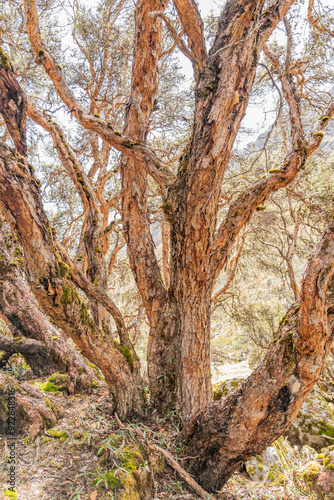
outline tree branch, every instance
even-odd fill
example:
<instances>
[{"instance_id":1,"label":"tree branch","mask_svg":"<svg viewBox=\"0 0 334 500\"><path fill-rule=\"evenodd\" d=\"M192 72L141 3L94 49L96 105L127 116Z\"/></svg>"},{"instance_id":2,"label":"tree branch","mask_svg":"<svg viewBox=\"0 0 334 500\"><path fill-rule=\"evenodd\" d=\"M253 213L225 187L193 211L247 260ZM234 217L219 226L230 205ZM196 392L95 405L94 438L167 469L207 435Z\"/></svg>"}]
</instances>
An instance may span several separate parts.
<instances>
[{"instance_id":1,"label":"tree branch","mask_svg":"<svg viewBox=\"0 0 334 500\"><path fill-rule=\"evenodd\" d=\"M18 153L26 156L27 149L26 138L26 99L24 93L17 82L15 76L14 70L6 53L5 53L0 46L0 111L5 121L8 130L13 140Z\"/></svg>"},{"instance_id":2,"label":"tree branch","mask_svg":"<svg viewBox=\"0 0 334 500\"><path fill-rule=\"evenodd\" d=\"M303 167L307 158L310 157L319 146L323 136L323 130L334 115L334 98L330 104L323 117L316 121L311 128L305 140L299 139L285 158L280 167L269 172L262 178L256 181L244 191L230 207L226 217L218 229L215 241L215 246L211 256L211 272L216 275L225 264L229 250L234 242L236 237L240 231L250 219L257 207L266 201L272 192L288 185L292 182Z\"/></svg>"},{"instance_id":3,"label":"tree branch","mask_svg":"<svg viewBox=\"0 0 334 500\"><path fill-rule=\"evenodd\" d=\"M37 8L35 0L25 0L25 10L27 18L26 25L29 39L38 61L42 65L53 83L57 93L77 119L83 127L96 133L104 140L108 142L111 146L133 158L142 161L147 171L163 190L173 182L173 175L165 165L163 164L152 150L144 144L123 135L119 131L114 131L112 125L103 121L99 118L87 113L81 106L68 86L63 76L62 72L58 67L56 62L49 52L47 47L41 36L39 26Z\"/></svg>"},{"instance_id":4,"label":"tree branch","mask_svg":"<svg viewBox=\"0 0 334 500\"><path fill-rule=\"evenodd\" d=\"M207 53L205 43L203 22L200 15L196 2L193 0L172 0L177 10L183 29L188 37L188 44L192 53L198 62L200 71L202 71L207 58Z\"/></svg>"},{"instance_id":5,"label":"tree branch","mask_svg":"<svg viewBox=\"0 0 334 500\"><path fill-rule=\"evenodd\" d=\"M312 11L314 4L314 0L309 0L308 9L308 19L312 27L320 31L320 32L324 32L331 36L332 37L334 37L334 31L330 30L331 29L326 28L319 23L319 17L317 20L313 15Z\"/></svg>"},{"instance_id":6,"label":"tree branch","mask_svg":"<svg viewBox=\"0 0 334 500\"><path fill-rule=\"evenodd\" d=\"M159 17L163 19L169 32L177 46L184 55L192 62L194 74L195 82L198 83L199 73L199 62L196 57L193 53L187 46L183 40L179 37L177 32L170 20L163 12L159 11L153 11L148 15L153 19Z\"/></svg>"}]
</instances>

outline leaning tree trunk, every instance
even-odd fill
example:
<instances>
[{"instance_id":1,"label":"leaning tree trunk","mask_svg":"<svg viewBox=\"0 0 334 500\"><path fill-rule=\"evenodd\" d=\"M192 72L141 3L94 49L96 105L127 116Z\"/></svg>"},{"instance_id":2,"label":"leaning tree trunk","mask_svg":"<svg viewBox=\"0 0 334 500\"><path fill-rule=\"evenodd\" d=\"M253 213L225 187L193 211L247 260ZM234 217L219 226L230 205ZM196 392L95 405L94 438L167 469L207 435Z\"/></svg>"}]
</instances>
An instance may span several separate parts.
<instances>
[{"instance_id":1,"label":"leaning tree trunk","mask_svg":"<svg viewBox=\"0 0 334 500\"><path fill-rule=\"evenodd\" d=\"M65 263L57 249L49 223L43 209L38 185L24 158L18 158L5 144L0 144L0 200L13 219L13 223L24 252L26 263L25 269L31 289L42 308L65 334L71 337L84 355L93 363L100 368L114 396L117 411L125 418L133 414L142 414L145 401L140 372L139 360L133 353L132 346L115 343L103 335L89 315L86 304L79 297L69 275L70 267ZM98 293L95 286L91 285L93 295ZM124 333L124 343L126 338Z\"/></svg>"},{"instance_id":2,"label":"leaning tree trunk","mask_svg":"<svg viewBox=\"0 0 334 500\"><path fill-rule=\"evenodd\" d=\"M24 256L20 246L7 221L0 217L0 311L5 318L15 338L11 345L26 358L29 365L37 376L45 375L58 370L68 373L68 387L71 393L75 390L80 392L89 390L93 381L99 383L93 369L86 364L80 355L73 350L57 331L44 314L40 311L28 286L22 275ZM39 347L35 353L30 350L34 347L26 345L22 337L26 337L39 343ZM4 350L0 342L0 349Z\"/></svg>"},{"instance_id":3,"label":"leaning tree trunk","mask_svg":"<svg viewBox=\"0 0 334 500\"><path fill-rule=\"evenodd\" d=\"M198 412L184 429L180 437L187 446L187 455L195 458L188 459L188 468L202 486L212 492L220 489L237 468L252 455L260 453L286 430L292 423L298 411L320 376L321 371L331 347L334 330L334 222L332 221L312 255L303 276L300 300L293 305L282 319L280 328L263 362L240 387L227 397L209 405Z\"/></svg>"},{"instance_id":4,"label":"leaning tree trunk","mask_svg":"<svg viewBox=\"0 0 334 500\"><path fill-rule=\"evenodd\" d=\"M12 355L17 353L22 355L36 377L47 376L56 371L55 365L51 363L46 347L43 343L32 339L26 339L22 337L9 338L9 337L0 334L0 351L4 351L6 354L5 358L1 358L1 365L4 366L4 360L8 361Z\"/></svg>"}]
</instances>

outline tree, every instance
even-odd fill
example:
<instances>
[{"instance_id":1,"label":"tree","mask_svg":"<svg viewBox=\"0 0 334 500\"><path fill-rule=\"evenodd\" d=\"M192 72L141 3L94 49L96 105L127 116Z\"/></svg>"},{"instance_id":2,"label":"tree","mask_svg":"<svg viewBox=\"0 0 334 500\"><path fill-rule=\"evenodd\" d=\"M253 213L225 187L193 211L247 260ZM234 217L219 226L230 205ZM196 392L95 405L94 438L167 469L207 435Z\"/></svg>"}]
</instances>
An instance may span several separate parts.
<instances>
[{"instance_id":1,"label":"tree","mask_svg":"<svg viewBox=\"0 0 334 500\"><path fill-rule=\"evenodd\" d=\"M124 120L115 111L115 106L120 105L121 95L112 98L109 61L112 57L111 44L117 16L126 2L104 2L99 9L101 53L83 41L90 16L74 17L74 37L89 66L90 78L86 88L89 99L89 110L84 99L75 96L75 81L68 85L61 67L41 34L35 0L24 0L28 39L38 64L42 65L60 99L89 139L94 163L85 167L60 126L37 109L18 84L9 57L2 50L0 71L1 111L19 156L2 144L0 170L2 205L11 218L24 252L26 277L39 304L54 323L73 339L83 354L101 369L114 394L118 412L124 417L142 413L145 400L138 359L121 312L108 294L109 237L117 224L109 221L109 212L121 196L122 227L131 268L149 322L148 369L151 405L159 411L177 408L188 422L183 433L193 456L189 468L209 491L220 488L241 462L262 450L287 428L319 376L329 348L332 334L330 293L333 268L333 221L329 224L304 273L300 295L295 286L296 302L288 311L265 360L241 387L222 402L211 403L210 342L210 317L212 296L217 278L228 263L233 247L255 212L273 193L289 185L304 168L306 161L320 145L326 127L334 113L334 100L326 98L319 117L304 130L301 99L303 83L292 69L292 36L287 14L294 4L293 0L260 1L234 0L226 3L220 16L211 49L207 54L202 20L194 0L174 0L175 15L182 28L181 36L165 12L168 3L162 0L137 1L134 14L133 56L129 88L129 96L123 108ZM262 51L266 57L269 76L277 75L290 118L291 136L288 148L277 166L249 185L229 203L223 216L220 211L222 183L232 155L232 149L246 111ZM167 162L149 142L158 89L159 59L162 53L163 25L174 43L191 61L194 71L194 116L191 130L176 170L174 161ZM51 136L61 162L79 197L83 212L79 236L72 238L74 250L57 241L44 210L38 183L26 158L25 113ZM160 267L151 233L149 193L150 185L159 193L163 214L163 273ZM121 193L105 199L105 186L112 172L107 170L109 156L115 149L120 155ZM285 60L266 43L283 17L287 36ZM128 77L127 58L116 61L119 81ZM309 14L313 27L330 39L331 34L314 19L310 3ZM109 313L115 322L119 341L115 341L110 331ZM123 134L116 129L113 121L123 122Z\"/></svg>"}]
</instances>

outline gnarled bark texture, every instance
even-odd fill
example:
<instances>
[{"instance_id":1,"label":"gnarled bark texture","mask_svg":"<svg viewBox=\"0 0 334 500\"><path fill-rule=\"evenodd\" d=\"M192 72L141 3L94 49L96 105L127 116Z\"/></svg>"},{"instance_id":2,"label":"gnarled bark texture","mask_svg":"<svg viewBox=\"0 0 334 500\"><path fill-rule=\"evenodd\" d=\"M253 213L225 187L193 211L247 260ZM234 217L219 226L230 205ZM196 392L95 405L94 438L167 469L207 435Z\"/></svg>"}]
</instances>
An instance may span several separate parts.
<instances>
[{"instance_id":1,"label":"gnarled bark texture","mask_svg":"<svg viewBox=\"0 0 334 500\"><path fill-rule=\"evenodd\" d=\"M261 452L284 432L292 423L298 411L317 380L331 347L334 331L334 284L333 280L334 264L334 221L327 228L325 233L311 256L303 276L300 300L294 304L283 318L277 336L262 363L240 387L227 397L204 408L195 415L184 429L180 438L186 441L188 455L196 458L188 459L188 468L202 486L210 491L215 491L221 488L237 468L241 464L251 456Z\"/></svg>"},{"instance_id":2,"label":"gnarled bark texture","mask_svg":"<svg viewBox=\"0 0 334 500\"><path fill-rule=\"evenodd\" d=\"M26 431L28 432L30 441L34 441L37 435L45 429L53 427L62 416L61 412L51 400L45 396L45 394L35 387L27 383L23 382L18 383L13 377L0 373L0 434L22 434ZM15 412L15 431L14 428L13 409Z\"/></svg>"},{"instance_id":3,"label":"gnarled bark texture","mask_svg":"<svg viewBox=\"0 0 334 500\"><path fill-rule=\"evenodd\" d=\"M19 160L7 146L0 144L0 199L3 206L13 219L13 224L23 249L26 260L26 272L30 288L43 309L63 332L71 337L84 355L101 369L114 395L118 410L124 417L143 411L144 397L139 368L139 362L130 349L120 344L115 344L103 335L89 315L86 304L80 300L75 288L68 275L69 267L61 258L55 245L52 232L43 209L38 185L24 158Z\"/></svg>"},{"instance_id":4,"label":"gnarled bark texture","mask_svg":"<svg viewBox=\"0 0 334 500\"><path fill-rule=\"evenodd\" d=\"M88 391L93 380L98 383L94 370L85 363L81 356L70 347L43 313L38 309L36 301L22 275L24 256L16 237L11 228L9 222L0 217L0 311L5 318L12 333L16 338L12 340L7 338L8 349L14 348L13 352L19 352L24 356L34 372L38 376L49 374L57 370L67 372L70 392L79 391ZM5 350L4 345L0 342L0 350Z\"/></svg>"}]
</instances>

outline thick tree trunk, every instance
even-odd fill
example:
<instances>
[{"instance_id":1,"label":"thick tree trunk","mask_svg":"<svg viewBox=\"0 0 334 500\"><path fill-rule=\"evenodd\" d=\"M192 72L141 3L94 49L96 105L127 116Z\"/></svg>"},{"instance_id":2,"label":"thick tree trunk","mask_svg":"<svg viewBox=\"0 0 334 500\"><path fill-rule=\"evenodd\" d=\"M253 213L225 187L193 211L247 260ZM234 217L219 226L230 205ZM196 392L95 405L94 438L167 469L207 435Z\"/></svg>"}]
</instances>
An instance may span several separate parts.
<instances>
[{"instance_id":1,"label":"thick tree trunk","mask_svg":"<svg viewBox=\"0 0 334 500\"><path fill-rule=\"evenodd\" d=\"M71 337L84 355L101 369L114 395L117 411L125 418L134 413L141 414L145 400L140 373L139 362L130 347L114 343L101 332L88 314L86 305L79 297L68 276L69 266L61 259L54 242L52 232L43 209L37 184L24 159L19 164L17 158L7 146L0 144L0 198L3 205L13 218L15 227L26 258L26 271L31 289L42 308L65 334Z\"/></svg>"},{"instance_id":2,"label":"thick tree trunk","mask_svg":"<svg viewBox=\"0 0 334 500\"><path fill-rule=\"evenodd\" d=\"M166 351L165 340L158 331L153 331L150 356L160 353L159 361L160 365L155 374L158 380L163 380L163 374L169 372L169 366L175 366L175 381L177 407L182 410L183 417L187 420L211 399L210 342L210 299L217 273L212 268L211 261L215 246L217 215L222 183L231 155L234 142L246 110L255 75L260 51L269 34L292 3L284 5L278 2L271 19L266 20L261 14L264 2L242 1L227 2L219 19L218 33L196 86L195 94L196 98L195 115L192 137L180 162L177 180L168 190L164 202L164 211L171 225L171 278L168 293L170 300L175 300L178 317L176 329L174 322L166 336L173 347ZM227 263L230 246L221 257L221 266ZM178 10L185 15L183 2L177 2Z\"/></svg>"},{"instance_id":3,"label":"thick tree trunk","mask_svg":"<svg viewBox=\"0 0 334 500\"><path fill-rule=\"evenodd\" d=\"M38 341L43 347L41 354L44 360L44 351L46 351L45 361L42 372L35 375L40 376L59 370L67 373L70 393L76 391L80 392L89 390L93 381L99 384L94 370L85 363L80 355L74 351L60 335L44 314L39 310L32 294L21 273L21 268L24 256L12 231L8 222L0 218L0 311L6 319L12 332L18 339L24 337ZM26 360L32 369L37 360L33 356ZM20 349L24 346L17 340L15 344L15 349Z\"/></svg>"},{"instance_id":4,"label":"thick tree trunk","mask_svg":"<svg viewBox=\"0 0 334 500\"><path fill-rule=\"evenodd\" d=\"M277 336L262 363L243 384L228 397L209 405L198 412L184 429L180 439L185 440L188 455L196 458L188 459L188 468L204 488L212 492L221 488L237 468L241 464L251 456L260 453L289 427L313 386L320 376L321 370L331 347L334 330L334 285L333 281L334 261L334 223L331 222L309 261L303 278L300 302L295 303L283 318Z\"/></svg>"}]
</instances>

